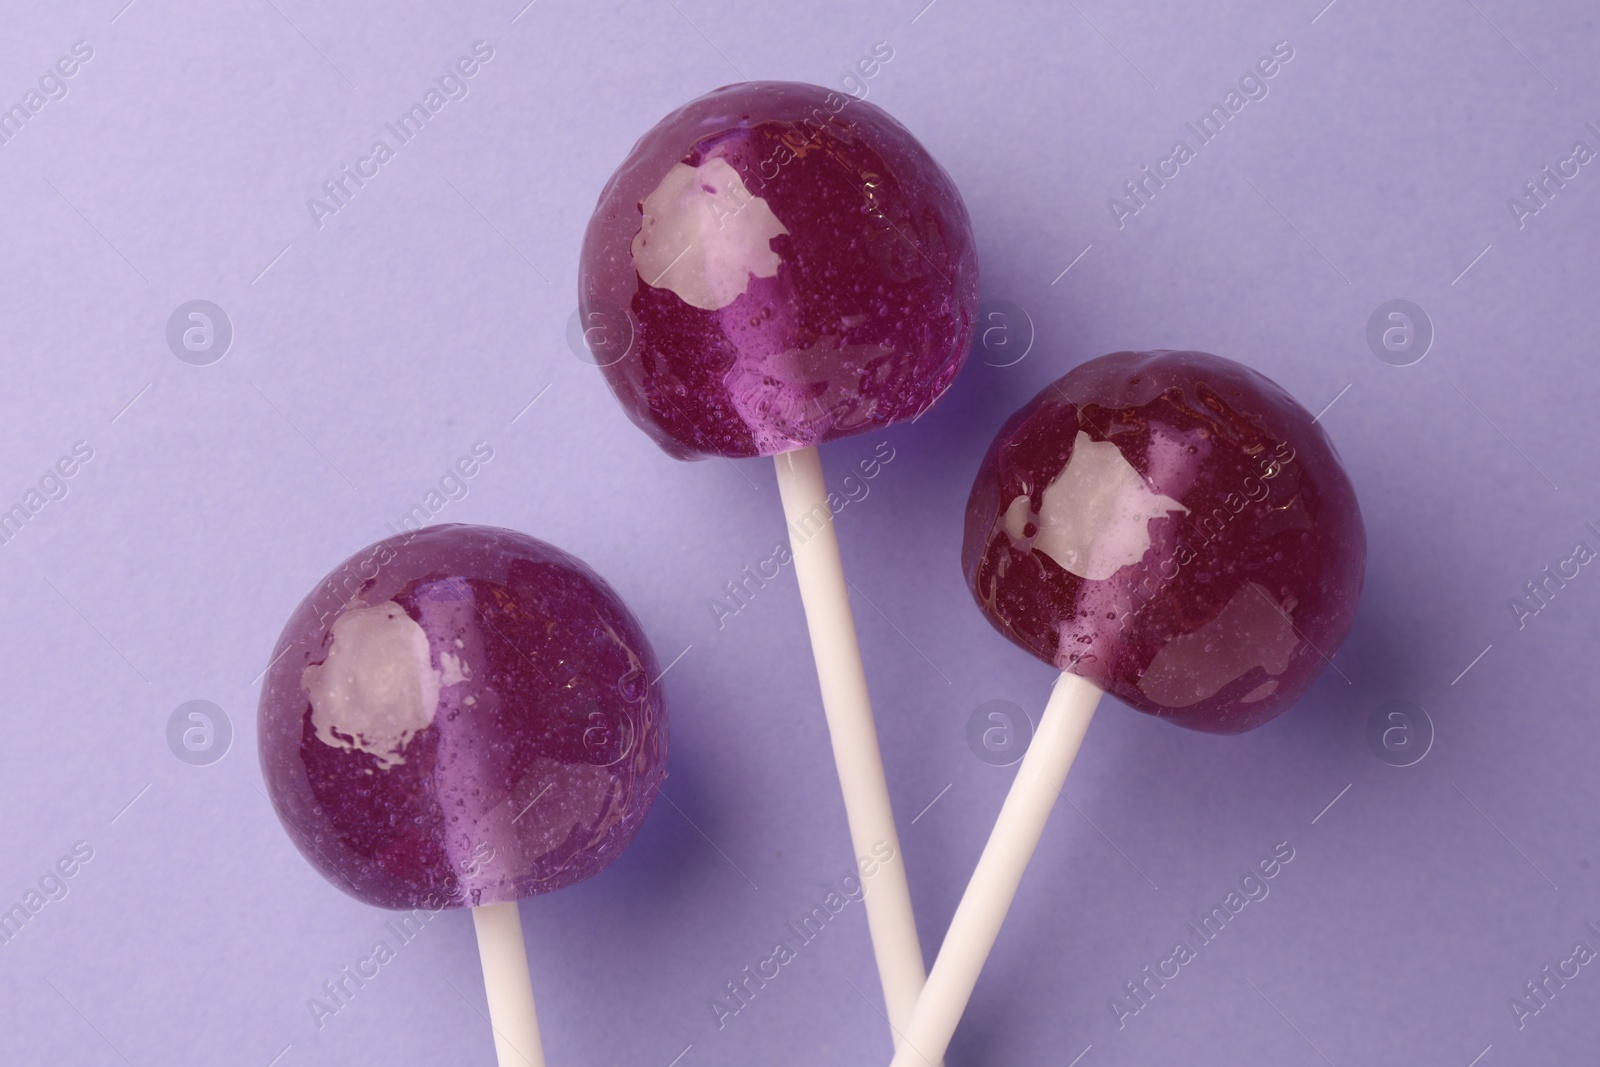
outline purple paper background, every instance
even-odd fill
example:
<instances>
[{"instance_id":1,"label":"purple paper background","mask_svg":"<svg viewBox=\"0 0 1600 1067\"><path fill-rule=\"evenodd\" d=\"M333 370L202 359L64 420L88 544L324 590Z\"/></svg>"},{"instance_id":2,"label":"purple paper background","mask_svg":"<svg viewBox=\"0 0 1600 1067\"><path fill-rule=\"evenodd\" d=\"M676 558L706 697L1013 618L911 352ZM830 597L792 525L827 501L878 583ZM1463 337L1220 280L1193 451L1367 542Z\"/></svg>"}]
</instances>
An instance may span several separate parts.
<instances>
[{"instance_id":1,"label":"purple paper background","mask_svg":"<svg viewBox=\"0 0 1600 1067\"><path fill-rule=\"evenodd\" d=\"M795 588L785 574L718 629L709 602L784 535L769 463L672 462L626 422L600 379L566 345L581 231L600 187L636 137L673 105L744 75L834 84L879 40L895 50L868 90L922 139L963 188L979 239L985 297L1022 308L1037 335L1026 359L1006 368L1026 329L1014 312L922 421L824 449L834 479L886 439L896 455L838 521L924 941L931 958L1011 777L968 749L968 717L988 700L1041 708L1052 673L995 636L971 604L957 567L961 507L981 452L1006 414L1077 361L1117 348L1192 347L1244 360L1320 411L1361 495L1369 538L1367 590L1353 635L1306 701L1270 726L1236 739L1186 733L1109 703L1096 721L950 1054L949 1064L1564 1064L1591 1060L1600 1035L1600 966L1586 966L1519 1030L1508 1001L1600 924L1595 718L1600 571L1588 565L1519 631L1508 602L1582 540L1600 549L1594 357L1600 162L1589 164L1520 229L1505 202L1582 140L1600 150L1600 37L1592 4L1495 1L975 5L970 0L768 8L712 2L319 6L299 0L187 3L7 4L0 35L0 105L10 106L81 39L95 55L0 151L0 465L7 508L80 439L94 456L2 549L7 737L0 749L0 905L19 900L79 840L94 856L0 952L0 1058L9 1063L492 1063L469 916L442 914L319 1030L306 1001L370 951L387 918L328 887L295 853L262 795L253 742L256 677L287 613L329 566L380 536L479 440L495 455L437 518L517 527L583 556L628 599L670 670L673 755L667 790L629 854L596 881L522 905L550 1063L679 1066L886 1063L889 1047L860 905L853 903L720 1030L708 1004L844 874L851 859ZM1119 231L1106 203L1279 40L1295 52L1269 87ZM307 202L479 39L495 58L343 208L316 228ZM1108 1004L1279 841L1296 859L1121 1031ZM1395 368L1368 350L1367 318L1395 297L1425 308L1438 336L1420 363ZM220 704L235 730L231 750L207 767L175 759L164 732L174 708L196 698ZM236 337L219 363L192 367L168 350L167 317L196 297L225 308ZM1422 762L1396 769L1368 745L1368 718L1395 698L1425 707L1438 734Z\"/></svg>"}]
</instances>

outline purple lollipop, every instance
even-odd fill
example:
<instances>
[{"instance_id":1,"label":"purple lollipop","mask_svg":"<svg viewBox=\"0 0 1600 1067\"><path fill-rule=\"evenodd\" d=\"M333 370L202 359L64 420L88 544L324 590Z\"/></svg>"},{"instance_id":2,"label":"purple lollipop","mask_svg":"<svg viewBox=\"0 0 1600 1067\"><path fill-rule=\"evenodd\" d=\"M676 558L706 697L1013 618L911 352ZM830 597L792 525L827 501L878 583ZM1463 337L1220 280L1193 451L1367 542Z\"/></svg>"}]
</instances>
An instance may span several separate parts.
<instances>
[{"instance_id":1,"label":"purple lollipop","mask_svg":"<svg viewBox=\"0 0 1600 1067\"><path fill-rule=\"evenodd\" d=\"M1297 402L1273 382L1233 361L1199 352L1124 352L1088 361L1042 392L1008 421L985 458L968 505L962 567L980 609L1002 634L1051 665L1086 678L1135 708L1191 729L1235 734L1261 725L1292 705L1308 688L1350 629L1363 579L1364 538L1359 505L1328 437Z\"/></svg>"},{"instance_id":2,"label":"purple lollipop","mask_svg":"<svg viewBox=\"0 0 1600 1067\"><path fill-rule=\"evenodd\" d=\"M979 296L975 245L966 209L950 177L906 129L875 105L809 84L748 82L716 90L676 110L642 137L603 190L585 236L579 276L580 319L585 339L627 415L671 455L681 458L774 456L856 856L877 871L866 909L892 1029L903 1030L925 975L832 520L842 498L826 490L816 445L917 417L951 385L967 354ZM886 853L896 861L881 866L869 857Z\"/></svg>"},{"instance_id":3,"label":"purple lollipop","mask_svg":"<svg viewBox=\"0 0 1600 1067\"><path fill-rule=\"evenodd\" d=\"M1365 536L1355 493L1330 441L1309 413L1274 382L1240 364L1203 352L1118 352L1086 362L1047 387L1006 422L980 466L967 509L962 568L981 611L1002 634L1062 672L942 946L892 1067L914 1067L937 1062L951 1039L1104 690L1145 712L1193 729L1234 734L1263 724L1301 697L1351 629L1364 576Z\"/></svg>"},{"instance_id":4,"label":"purple lollipop","mask_svg":"<svg viewBox=\"0 0 1600 1067\"><path fill-rule=\"evenodd\" d=\"M577 558L512 530L445 524L378 542L341 564L299 605L280 637L265 679L258 717L261 766L271 800L291 838L313 867L341 889L372 906L432 913L447 908L473 908L501 1064L543 1064L516 901L592 877L614 861L638 830L664 777L666 715L656 659L635 618L608 585Z\"/></svg>"},{"instance_id":5,"label":"purple lollipop","mask_svg":"<svg viewBox=\"0 0 1600 1067\"><path fill-rule=\"evenodd\" d=\"M720 88L676 110L641 138L603 191L586 233L580 266L580 314L593 339L605 338L594 353L626 413L668 453L680 457L777 455L916 417L934 403L955 378L967 354L978 295L975 245L966 209L951 179L903 125L873 104L804 83L754 82Z\"/></svg>"}]
</instances>

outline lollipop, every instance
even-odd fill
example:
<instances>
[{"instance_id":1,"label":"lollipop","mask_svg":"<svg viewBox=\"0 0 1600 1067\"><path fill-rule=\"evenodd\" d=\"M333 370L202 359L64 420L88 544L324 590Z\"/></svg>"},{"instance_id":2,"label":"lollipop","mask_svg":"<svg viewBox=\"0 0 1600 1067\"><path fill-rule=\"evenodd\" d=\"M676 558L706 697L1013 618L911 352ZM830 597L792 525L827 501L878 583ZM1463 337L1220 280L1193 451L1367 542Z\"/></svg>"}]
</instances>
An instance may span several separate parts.
<instances>
[{"instance_id":1,"label":"lollipop","mask_svg":"<svg viewBox=\"0 0 1600 1067\"><path fill-rule=\"evenodd\" d=\"M893 1067L936 1063L946 1049L1103 692L1148 713L1197 730L1233 734L1264 724L1302 696L1350 630L1363 579L1366 540L1354 491L1328 439L1304 408L1272 381L1238 364L1201 352L1116 353L1086 362L1046 388L1007 421L982 462L968 505L962 563L968 583L984 615L1006 637L1062 671L913 1014Z\"/></svg>"},{"instance_id":2,"label":"lollipop","mask_svg":"<svg viewBox=\"0 0 1600 1067\"><path fill-rule=\"evenodd\" d=\"M856 855L899 849L817 445L916 417L934 403L954 379L967 353L977 298L976 256L967 212L951 179L903 126L874 105L803 83L751 82L716 90L669 114L638 142L602 193L585 237L580 270L580 313L593 353L627 415L670 454L680 458L773 456ZM903 1029L925 974L902 863L891 863L876 876L866 907L890 1024Z\"/></svg>"},{"instance_id":3,"label":"lollipop","mask_svg":"<svg viewBox=\"0 0 1600 1067\"><path fill-rule=\"evenodd\" d=\"M472 907L501 1067L544 1064L516 901L590 878L615 860L640 827L664 776L666 709L655 679L658 664L636 620L615 593L582 562L549 545L510 530L445 524L381 541L342 563L301 603L284 629L265 679L258 724L261 765L273 806L301 854L328 880L365 903L392 910Z\"/></svg>"}]
</instances>

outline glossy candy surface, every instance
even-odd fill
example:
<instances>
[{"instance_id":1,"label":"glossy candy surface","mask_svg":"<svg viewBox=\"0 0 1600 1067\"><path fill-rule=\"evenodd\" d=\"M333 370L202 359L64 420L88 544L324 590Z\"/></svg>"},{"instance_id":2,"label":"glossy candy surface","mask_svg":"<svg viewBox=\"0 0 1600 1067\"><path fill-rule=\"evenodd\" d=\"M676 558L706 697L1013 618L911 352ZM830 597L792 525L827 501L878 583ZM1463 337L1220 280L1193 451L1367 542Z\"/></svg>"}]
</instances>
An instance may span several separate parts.
<instances>
[{"instance_id":1,"label":"glossy candy surface","mask_svg":"<svg viewBox=\"0 0 1600 1067\"><path fill-rule=\"evenodd\" d=\"M1006 423L982 463L967 507L963 570L980 608L1001 633L1055 667L1083 676L1132 706L1194 729L1231 734L1263 724L1297 701L1338 648L1353 622L1364 574L1365 537L1355 492L1328 438L1309 413L1275 383L1236 362L1197 352L1119 352L1086 362L1043 390Z\"/></svg>"},{"instance_id":2,"label":"glossy candy surface","mask_svg":"<svg viewBox=\"0 0 1600 1067\"><path fill-rule=\"evenodd\" d=\"M602 193L583 242L579 282L580 318L593 353L628 415L669 453L682 458L779 454L915 417L940 398L965 360L977 306L977 258L967 212L953 181L907 130L876 105L803 83L755 82L721 88L678 109L641 138Z\"/></svg>"},{"instance_id":3,"label":"glossy candy surface","mask_svg":"<svg viewBox=\"0 0 1600 1067\"><path fill-rule=\"evenodd\" d=\"M506 902L556 889L595 875L616 858L641 825L664 776L666 717L655 658L636 620L613 591L582 562L551 546L510 530L442 524L373 544L338 567L300 604L282 633L265 679L258 720L261 764L272 802L296 846L325 877L367 903L386 908L442 908Z\"/></svg>"}]
</instances>

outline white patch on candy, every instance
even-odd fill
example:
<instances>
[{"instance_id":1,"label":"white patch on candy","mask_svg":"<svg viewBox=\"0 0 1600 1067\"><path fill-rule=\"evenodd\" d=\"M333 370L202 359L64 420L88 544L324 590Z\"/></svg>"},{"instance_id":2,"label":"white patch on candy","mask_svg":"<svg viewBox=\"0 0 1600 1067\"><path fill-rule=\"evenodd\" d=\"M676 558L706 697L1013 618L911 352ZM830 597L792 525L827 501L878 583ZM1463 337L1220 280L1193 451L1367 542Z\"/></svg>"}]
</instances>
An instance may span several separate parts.
<instances>
[{"instance_id":1,"label":"white patch on candy","mask_svg":"<svg viewBox=\"0 0 1600 1067\"><path fill-rule=\"evenodd\" d=\"M632 255L637 274L651 287L670 289L689 305L706 310L718 310L730 304L747 290L750 276L766 278L776 275L782 259L768 247L771 238L789 233L762 198L751 195L737 171L721 158L710 159L697 168L678 162L642 203L643 222L631 245Z\"/></svg>"},{"instance_id":2,"label":"white patch on candy","mask_svg":"<svg viewBox=\"0 0 1600 1067\"><path fill-rule=\"evenodd\" d=\"M876 344L842 344L837 336L822 335L808 346L738 360L723 378L735 407L764 454L816 445L828 432L852 433L868 426L878 403L866 386L882 382L887 366L884 347Z\"/></svg>"},{"instance_id":3,"label":"white patch on candy","mask_svg":"<svg viewBox=\"0 0 1600 1067\"><path fill-rule=\"evenodd\" d=\"M1015 497L1004 513L1004 527L1009 537L1016 542L1026 542L1026 528L1032 516L1030 497L1024 494Z\"/></svg>"},{"instance_id":4,"label":"white patch on candy","mask_svg":"<svg viewBox=\"0 0 1600 1067\"><path fill-rule=\"evenodd\" d=\"M1241 704L1257 702L1269 696L1277 690L1279 682L1275 679L1271 679L1253 689L1239 700Z\"/></svg>"},{"instance_id":5,"label":"white patch on candy","mask_svg":"<svg viewBox=\"0 0 1600 1067\"><path fill-rule=\"evenodd\" d=\"M424 630L396 603L386 602L372 607L355 607L341 614L332 625L332 642L325 663L304 668L301 683L310 696L313 723L318 739L330 746L362 751L374 756L383 771L405 762L401 751L415 734L433 723L443 679L431 666L429 642ZM466 676L455 656L449 656L450 674L458 680Z\"/></svg>"},{"instance_id":6,"label":"white patch on candy","mask_svg":"<svg viewBox=\"0 0 1600 1067\"><path fill-rule=\"evenodd\" d=\"M1151 546L1148 520L1189 510L1174 499L1154 492L1111 442L1095 442L1079 430L1067 465L1043 492L1038 529L1032 548L1045 553L1070 573L1089 580L1106 580L1123 567L1137 563ZM1007 530L1014 538L1021 532L1010 529L1026 512L1018 512L1015 500L1005 513Z\"/></svg>"},{"instance_id":7,"label":"white patch on candy","mask_svg":"<svg viewBox=\"0 0 1600 1067\"><path fill-rule=\"evenodd\" d=\"M1282 675L1300 641L1288 616L1265 588L1252 581L1239 588L1215 618L1195 631L1174 637L1156 653L1138 684L1140 689L1154 701L1171 708L1187 707L1213 696L1225 686L1260 666L1270 676ZM1246 693L1240 703L1249 703L1264 699L1277 690L1276 677Z\"/></svg>"},{"instance_id":8,"label":"white patch on candy","mask_svg":"<svg viewBox=\"0 0 1600 1067\"><path fill-rule=\"evenodd\" d=\"M442 669L440 673L441 685L446 686L457 684L470 679L471 675L470 668L458 655L448 652L442 652L439 657Z\"/></svg>"},{"instance_id":9,"label":"white patch on candy","mask_svg":"<svg viewBox=\"0 0 1600 1067\"><path fill-rule=\"evenodd\" d=\"M1214 450L1215 435L1204 427L1181 431L1159 424L1149 426L1149 436L1143 455L1150 483L1163 485L1169 492L1181 497L1193 487L1198 473L1206 467Z\"/></svg>"}]
</instances>

